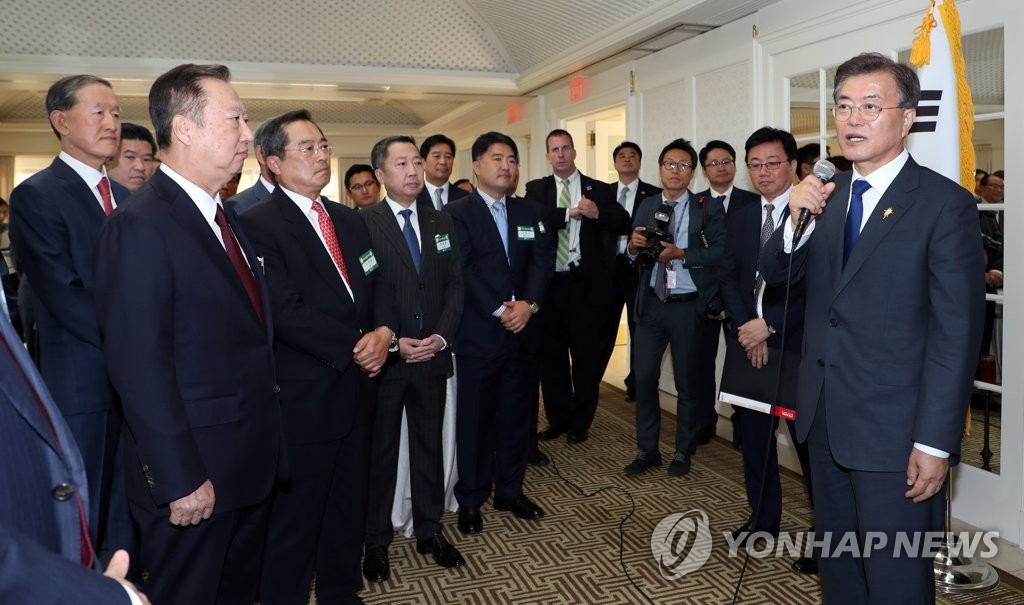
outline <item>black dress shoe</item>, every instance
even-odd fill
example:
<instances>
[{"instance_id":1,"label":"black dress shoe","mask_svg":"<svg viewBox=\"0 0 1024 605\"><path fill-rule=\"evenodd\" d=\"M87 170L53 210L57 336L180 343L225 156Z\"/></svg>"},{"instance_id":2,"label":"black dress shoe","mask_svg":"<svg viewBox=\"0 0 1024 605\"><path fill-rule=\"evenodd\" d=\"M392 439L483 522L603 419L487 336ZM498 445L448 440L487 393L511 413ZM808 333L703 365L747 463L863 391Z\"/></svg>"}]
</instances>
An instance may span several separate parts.
<instances>
[{"instance_id":1,"label":"black dress shoe","mask_svg":"<svg viewBox=\"0 0 1024 605\"><path fill-rule=\"evenodd\" d=\"M381 583L387 581L390 576L390 568L387 547L383 546L375 546L367 545L364 556L362 566L362 571L364 576L368 581Z\"/></svg>"},{"instance_id":2,"label":"black dress shoe","mask_svg":"<svg viewBox=\"0 0 1024 605\"><path fill-rule=\"evenodd\" d=\"M566 438L567 443L572 444L580 444L585 442L589 436L588 431L584 429L574 429L567 431Z\"/></svg>"},{"instance_id":3,"label":"black dress shoe","mask_svg":"<svg viewBox=\"0 0 1024 605\"><path fill-rule=\"evenodd\" d=\"M517 517L528 520L538 520L545 516L544 511L536 504L525 495L520 495L514 499L510 500L495 498L493 504L495 509L501 511L511 512Z\"/></svg>"},{"instance_id":4,"label":"black dress shoe","mask_svg":"<svg viewBox=\"0 0 1024 605\"><path fill-rule=\"evenodd\" d=\"M539 432L537 436L542 440L551 440L556 439L566 432L566 428L564 427L554 425L550 425L544 430Z\"/></svg>"},{"instance_id":5,"label":"black dress shoe","mask_svg":"<svg viewBox=\"0 0 1024 605\"><path fill-rule=\"evenodd\" d=\"M469 535L481 534L483 527L482 519L479 507L459 507L457 527L463 533Z\"/></svg>"},{"instance_id":6,"label":"black dress shoe","mask_svg":"<svg viewBox=\"0 0 1024 605\"><path fill-rule=\"evenodd\" d=\"M626 475L638 475L654 467L660 467L662 463L661 457L659 452L650 452L639 450L634 461L625 467L624 471Z\"/></svg>"},{"instance_id":7,"label":"black dress shoe","mask_svg":"<svg viewBox=\"0 0 1024 605\"><path fill-rule=\"evenodd\" d=\"M716 428L714 424L709 426L704 426L699 428L696 437L698 445L705 445L709 443L712 438L716 436Z\"/></svg>"},{"instance_id":8,"label":"black dress shoe","mask_svg":"<svg viewBox=\"0 0 1024 605\"><path fill-rule=\"evenodd\" d=\"M773 539L778 538L778 530L769 530L755 526L748 521L732 532L732 542L731 546L734 546L738 549L748 548L759 540L764 539L766 534Z\"/></svg>"},{"instance_id":9,"label":"black dress shoe","mask_svg":"<svg viewBox=\"0 0 1024 605\"><path fill-rule=\"evenodd\" d=\"M440 566L446 568L455 568L465 566L465 561L459 551L447 541L443 534L438 533L426 538L417 540L417 552L424 554L430 553L435 563Z\"/></svg>"},{"instance_id":10,"label":"black dress shoe","mask_svg":"<svg viewBox=\"0 0 1024 605\"><path fill-rule=\"evenodd\" d=\"M691 459L690 455L677 452L669 466L667 472L669 476L685 476L691 471Z\"/></svg>"},{"instance_id":11,"label":"black dress shoe","mask_svg":"<svg viewBox=\"0 0 1024 605\"><path fill-rule=\"evenodd\" d=\"M550 464L550 460L548 456L541 451L536 445L528 455L528 464L532 466L542 467Z\"/></svg>"},{"instance_id":12,"label":"black dress shoe","mask_svg":"<svg viewBox=\"0 0 1024 605\"><path fill-rule=\"evenodd\" d=\"M635 401L636 396L635 395L635 390L627 387L625 397L625 401L630 403Z\"/></svg>"},{"instance_id":13,"label":"black dress shoe","mask_svg":"<svg viewBox=\"0 0 1024 605\"><path fill-rule=\"evenodd\" d=\"M818 559L811 557L801 557L793 562L791 566L792 571L799 574L812 575L818 574Z\"/></svg>"}]
</instances>

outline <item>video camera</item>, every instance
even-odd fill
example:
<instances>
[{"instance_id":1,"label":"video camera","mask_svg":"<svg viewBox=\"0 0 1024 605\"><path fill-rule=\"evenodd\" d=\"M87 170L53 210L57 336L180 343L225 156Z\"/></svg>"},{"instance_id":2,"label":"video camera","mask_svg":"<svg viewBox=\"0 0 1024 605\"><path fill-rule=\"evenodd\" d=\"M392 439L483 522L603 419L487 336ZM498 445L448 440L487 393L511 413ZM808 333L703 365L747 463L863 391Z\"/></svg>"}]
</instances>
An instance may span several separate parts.
<instances>
[{"instance_id":1,"label":"video camera","mask_svg":"<svg viewBox=\"0 0 1024 605\"><path fill-rule=\"evenodd\" d=\"M673 205L664 202L655 210L654 217L655 225L645 227L644 235L648 244L638 252L638 259L643 267L651 267L656 263L663 250L661 242L672 243L675 238L668 228L674 211Z\"/></svg>"}]
</instances>

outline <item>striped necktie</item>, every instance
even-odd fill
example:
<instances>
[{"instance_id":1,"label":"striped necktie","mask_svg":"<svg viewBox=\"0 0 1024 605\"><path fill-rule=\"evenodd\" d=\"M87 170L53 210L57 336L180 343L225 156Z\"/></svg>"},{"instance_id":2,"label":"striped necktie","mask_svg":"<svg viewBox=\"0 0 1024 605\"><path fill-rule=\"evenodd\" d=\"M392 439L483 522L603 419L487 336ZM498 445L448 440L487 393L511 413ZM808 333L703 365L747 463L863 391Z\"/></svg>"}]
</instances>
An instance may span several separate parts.
<instances>
[{"instance_id":1,"label":"striped necktie","mask_svg":"<svg viewBox=\"0 0 1024 605\"><path fill-rule=\"evenodd\" d=\"M558 266L567 266L570 256L570 234L572 225L569 221L564 228L559 230L558 237L558 242L556 254L556 262ZM570 180L562 180L563 187L558 200L558 207L564 209L571 208Z\"/></svg>"}]
</instances>

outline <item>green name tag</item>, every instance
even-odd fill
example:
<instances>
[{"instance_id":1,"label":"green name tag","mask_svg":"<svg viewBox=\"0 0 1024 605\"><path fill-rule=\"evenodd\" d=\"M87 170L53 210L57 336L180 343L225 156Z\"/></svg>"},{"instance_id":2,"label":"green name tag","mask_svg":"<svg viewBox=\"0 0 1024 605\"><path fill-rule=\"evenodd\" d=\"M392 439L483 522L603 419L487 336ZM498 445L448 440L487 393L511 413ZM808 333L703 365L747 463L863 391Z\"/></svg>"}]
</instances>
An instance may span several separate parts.
<instances>
[{"instance_id":1,"label":"green name tag","mask_svg":"<svg viewBox=\"0 0 1024 605\"><path fill-rule=\"evenodd\" d=\"M535 234L534 227L531 225L527 226L517 226L517 238L520 240L524 240L531 241L535 240Z\"/></svg>"},{"instance_id":2,"label":"green name tag","mask_svg":"<svg viewBox=\"0 0 1024 605\"><path fill-rule=\"evenodd\" d=\"M446 234L439 234L435 235L435 243L437 252L441 254L450 252L451 246L449 234L445 233Z\"/></svg>"},{"instance_id":3,"label":"green name tag","mask_svg":"<svg viewBox=\"0 0 1024 605\"><path fill-rule=\"evenodd\" d=\"M369 276L374 271L378 268L378 263L372 250L371 249L362 254L359 258L360 263L363 269L365 275Z\"/></svg>"}]
</instances>

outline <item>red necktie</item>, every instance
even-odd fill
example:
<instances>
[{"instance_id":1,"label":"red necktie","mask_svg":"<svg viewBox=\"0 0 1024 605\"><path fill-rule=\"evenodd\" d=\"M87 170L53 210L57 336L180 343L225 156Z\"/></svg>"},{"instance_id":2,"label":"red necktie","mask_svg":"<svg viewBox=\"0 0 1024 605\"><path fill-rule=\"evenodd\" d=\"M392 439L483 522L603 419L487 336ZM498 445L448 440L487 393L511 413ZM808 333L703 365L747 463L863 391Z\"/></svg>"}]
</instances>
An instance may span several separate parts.
<instances>
[{"instance_id":1,"label":"red necktie","mask_svg":"<svg viewBox=\"0 0 1024 605\"><path fill-rule=\"evenodd\" d=\"M5 339L0 339L9 357L10 361L18 370L32 394L37 406L51 431L58 448L62 447L50 415L34 385L28 377ZM76 488L75 493L78 509L81 541L80 560L82 565L88 568L93 568L95 557L88 529L88 525L80 492Z\"/></svg>"},{"instance_id":2,"label":"red necktie","mask_svg":"<svg viewBox=\"0 0 1024 605\"><path fill-rule=\"evenodd\" d=\"M320 230L332 258L344 279L347 284L351 284L346 266L335 231L334 225L323 206L319 201L314 201L312 205L313 210L317 212Z\"/></svg>"},{"instance_id":3,"label":"red necktie","mask_svg":"<svg viewBox=\"0 0 1024 605\"><path fill-rule=\"evenodd\" d=\"M215 221L219 227L226 252L262 324L266 326L259 289L252 271L244 259L243 254L233 233L227 221L226 216L221 205L217 204L216 208Z\"/></svg>"},{"instance_id":4,"label":"red necktie","mask_svg":"<svg viewBox=\"0 0 1024 605\"><path fill-rule=\"evenodd\" d=\"M103 204L103 209L106 215L110 215L113 210L113 204L109 182L106 176L102 176L97 186L101 196Z\"/></svg>"}]
</instances>

